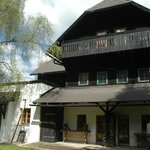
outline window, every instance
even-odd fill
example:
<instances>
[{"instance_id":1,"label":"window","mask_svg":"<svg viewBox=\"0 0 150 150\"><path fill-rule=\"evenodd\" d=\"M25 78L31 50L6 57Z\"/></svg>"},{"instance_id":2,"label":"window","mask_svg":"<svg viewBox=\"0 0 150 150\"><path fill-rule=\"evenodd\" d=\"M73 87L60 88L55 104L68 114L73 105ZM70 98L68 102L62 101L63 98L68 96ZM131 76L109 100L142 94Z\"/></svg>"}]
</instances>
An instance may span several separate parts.
<instances>
[{"instance_id":1,"label":"window","mask_svg":"<svg viewBox=\"0 0 150 150\"><path fill-rule=\"evenodd\" d=\"M108 75L107 71L102 71L104 72L98 72L97 75L97 85L109 84L108 83Z\"/></svg>"},{"instance_id":2,"label":"window","mask_svg":"<svg viewBox=\"0 0 150 150\"><path fill-rule=\"evenodd\" d=\"M77 130L83 130L84 127L86 123L86 115L78 115L77 118Z\"/></svg>"},{"instance_id":3,"label":"window","mask_svg":"<svg viewBox=\"0 0 150 150\"><path fill-rule=\"evenodd\" d=\"M150 75L149 68L139 68L138 71L138 82L148 82L150 78Z\"/></svg>"},{"instance_id":4,"label":"window","mask_svg":"<svg viewBox=\"0 0 150 150\"><path fill-rule=\"evenodd\" d=\"M117 73L117 80L116 78L117 82L118 83L127 83L128 81L128 71L126 70L118 70Z\"/></svg>"},{"instance_id":5,"label":"window","mask_svg":"<svg viewBox=\"0 0 150 150\"><path fill-rule=\"evenodd\" d=\"M125 32L126 29L124 28L117 28L119 29L115 29L115 33L118 33Z\"/></svg>"},{"instance_id":6,"label":"window","mask_svg":"<svg viewBox=\"0 0 150 150\"><path fill-rule=\"evenodd\" d=\"M150 115L142 115L142 132L147 132L147 124L150 123Z\"/></svg>"},{"instance_id":7,"label":"window","mask_svg":"<svg viewBox=\"0 0 150 150\"><path fill-rule=\"evenodd\" d=\"M29 108L25 108L23 111L22 115L21 116L21 121L20 119L21 124L29 124L30 122L30 117L31 109ZM22 107L21 110L22 112Z\"/></svg>"},{"instance_id":8,"label":"window","mask_svg":"<svg viewBox=\"0 0 150 150\"><path fill-rule=\"evenodd\" d=\"M89 78L88 80L89 76L88 73L80 73L79 76L78 85L88 85L89 83Z\"/></svg>"},{"instance_id":9,"label":"window","mask_svg":"<svg viewBox=\"0 0 150 150\"><path fill-rule=\"evenodd\" d=\"M98 36L102 36L107 34L107 31L99 31L101 32L96 32L97 37Z\"/></svg>"}]
</instances>

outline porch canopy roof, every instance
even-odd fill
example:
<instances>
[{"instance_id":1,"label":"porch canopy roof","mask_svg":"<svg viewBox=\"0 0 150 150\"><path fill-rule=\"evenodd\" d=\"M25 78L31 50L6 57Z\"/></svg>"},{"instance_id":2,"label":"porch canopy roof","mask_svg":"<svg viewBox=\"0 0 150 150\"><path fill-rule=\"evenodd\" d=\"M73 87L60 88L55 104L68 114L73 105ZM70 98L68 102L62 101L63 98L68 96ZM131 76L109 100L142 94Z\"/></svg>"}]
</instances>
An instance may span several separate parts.
<instances>
[{"instance_id":1,"label":"porch canopy roof","mask_svg":"<svg viewBox=\"0 0 150 150\"><path fill-rule=\"evenodd\" d=\"M51 60L49 61L48 61L40 65L37 69L33 71L30 75L35 75L44 74L59 73L65 72L65 70L64 66L57 64L56 64Z\"/></svg>"},{"instance_id":2,"label":"porch canopy roof","mask_svg":"<svg viewBox=\"0 0 150 150\"><path fill-rule=\"evenodd\" d=\"M147 100L149 104L150 100L150 83L140 83L138 84L129 84L115 85L95 86L82 87L62 88L54 88L48 91L42 95L41 96L40 98L34 101L34 103L39 103L54 104L73 103L96 103L115 102L126 102L130 101L133 102L138 101L138 102L142 101L147 102Z\"/></svg>"}]
</instances>

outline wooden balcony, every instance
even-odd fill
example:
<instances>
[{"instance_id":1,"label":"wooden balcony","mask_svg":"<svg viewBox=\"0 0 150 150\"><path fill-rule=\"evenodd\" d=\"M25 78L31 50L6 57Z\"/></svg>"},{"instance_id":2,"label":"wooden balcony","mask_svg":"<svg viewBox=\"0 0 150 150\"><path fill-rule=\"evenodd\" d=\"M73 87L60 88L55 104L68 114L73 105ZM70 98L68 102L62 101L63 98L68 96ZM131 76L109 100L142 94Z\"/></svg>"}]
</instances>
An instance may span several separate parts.
<instances>
[{"instance_id":1,"label":"wooden balcony","mask_svg":"<svg viewBox=\"0 0 150 150\"><path fill-rule=\"evenodd\" d=\"M79 39L72 41L67 41L62 44L62 57L65 58L73 57L90 55L106 53L113 52L129 50L136 49L145 48L150 47L150 28L144 28L146 29L127 31L127 32L109 35L104 36L102 37L98 36L81 39Z\"/></svg>"}]
</instances>

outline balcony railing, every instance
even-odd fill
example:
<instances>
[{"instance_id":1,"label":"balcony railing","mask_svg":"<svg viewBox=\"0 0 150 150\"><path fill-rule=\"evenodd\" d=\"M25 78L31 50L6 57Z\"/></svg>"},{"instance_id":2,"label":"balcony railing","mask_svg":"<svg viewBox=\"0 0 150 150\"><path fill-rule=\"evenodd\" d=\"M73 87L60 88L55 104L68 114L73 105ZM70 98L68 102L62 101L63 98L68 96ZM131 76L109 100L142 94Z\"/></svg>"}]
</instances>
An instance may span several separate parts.
<instances>
[{"instance_id":1,"label":"balcony railing","mask_svg":"<svg viewBox=\"0 0 150 150\"><path fill-rule=\"evenodd\" d=\"M133 30L129 32L126 32L118 34L110 35L102 37L97 37L99 36L94 37L76 40L69 42L64 42L62 45L62 57L64 58L81 56L97 54L112 52L130 50L134 49L145 48L150 47L150 28L145 28L147 29L139 30Z\"/></svg>"}]
</instances>

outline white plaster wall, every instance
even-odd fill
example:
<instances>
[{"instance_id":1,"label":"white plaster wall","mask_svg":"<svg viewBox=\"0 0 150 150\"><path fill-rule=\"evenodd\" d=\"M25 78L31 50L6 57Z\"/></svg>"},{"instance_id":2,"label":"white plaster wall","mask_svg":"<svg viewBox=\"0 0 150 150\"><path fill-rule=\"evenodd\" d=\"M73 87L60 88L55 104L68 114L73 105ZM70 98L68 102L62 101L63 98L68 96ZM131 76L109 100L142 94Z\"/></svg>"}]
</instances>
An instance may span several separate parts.
<instances>
[{"instance_id":1,"label":"white plaster wall","mask_svg":"<svg viewBox=\"0 0 150 150\"><path fill-rule=\"evenodd\" d=\"M15 113L17 103L15 102L9 102L9 104L7 106L6 115L4 120L2 116L1 125L0 136L0 140L6 142L10 142L11 140L11 136L10 136L12 133L12 126L14 115L14 111Z\"/></svg>"},{"instance_id":2,"label":"white plaster wall","mask_svg":"<svg viewBox=\"0 0 150 150\"><path fill-rule=\"evenodd\" d=\"M121 107L119 108L118 106L116 113L119 114L125 114L129 115L129 131L130 129L129 134L130 135L129 144L131 146L137 146L136 137L134 134L137 133L141 133L142 131L142 126L141 115L149 114L150 116L150 110L149 106L144 106L134 107L128 106L130 107Z\"/></svg>"},{"instance_id":3,"label":"white plaster wall","mask_svg":"<svg viewBox=\"0 0 150 150\"><path fill-rule=\"evenodd\" d=\"M86 116L86 121L88 125L88 129L91 131L88 136L88 143L94 143L92 144L96 143L96 115L103 115L103 112L99 109L101 108L95 107L72 107L68 108L68 107L64 109L64 123L67 123L70 129L75 130L77 129L77 115L81 114L85 114Z\"/></svg>"},{"instance_id":4,"label":"white plaster wall","mask_svg":"<svg viewBox=\"0 0 150 150\"><path fill-rule=\"evenodd\" d=\"M51 88L50 86L40 83L35 83L33 84L27 84L21 89L21 93L18 101L14 102L9 102L7 107L5 119L2 119L0 134L0 140L6 142L10 142L19 118L20 114L20 108L24 108L24 103L23 99L26 99L26 103L25 107L27 108L31 108L31 115L30 124L28 125L19 125L17 131L15 135L14 141L16 141L20 130L25 130L26 132L25 142L30 143L39 141L40 133L40 107L31 106L29 105L38 98L39 98L39 96Z\"/></svg>"},{"instance_id":5,"label":"white plaster wall","mask_svg":"<svg viewBox=\"0 0 150 150\"><path fill-rule=\"evenodd\" d=\"M68 108L68 107L64 109L64 123L67 123L71 130L76 130L77 126L77 115L80 114L84 114L86 115L86 119L87 121L88 127L91 132L88 137L89 143L93 143L93 145L96 141L96 115L103 115L103 112L99 109L101 108L95 107L90 107L92 108L85 107L72 107ZM136 138L134 134L142 132L141 129L141 115L148 114L150 114L150 111L148 106L144 106L134 107L128 106L130 107L119 107L116 109L116 113L119 114L128 114L129 116L129 130L130 138L129 145L132 146L137 146ZM116 133L116 139L118 142L117 137L117 130Z\"/></svg>"}]
</instances>

